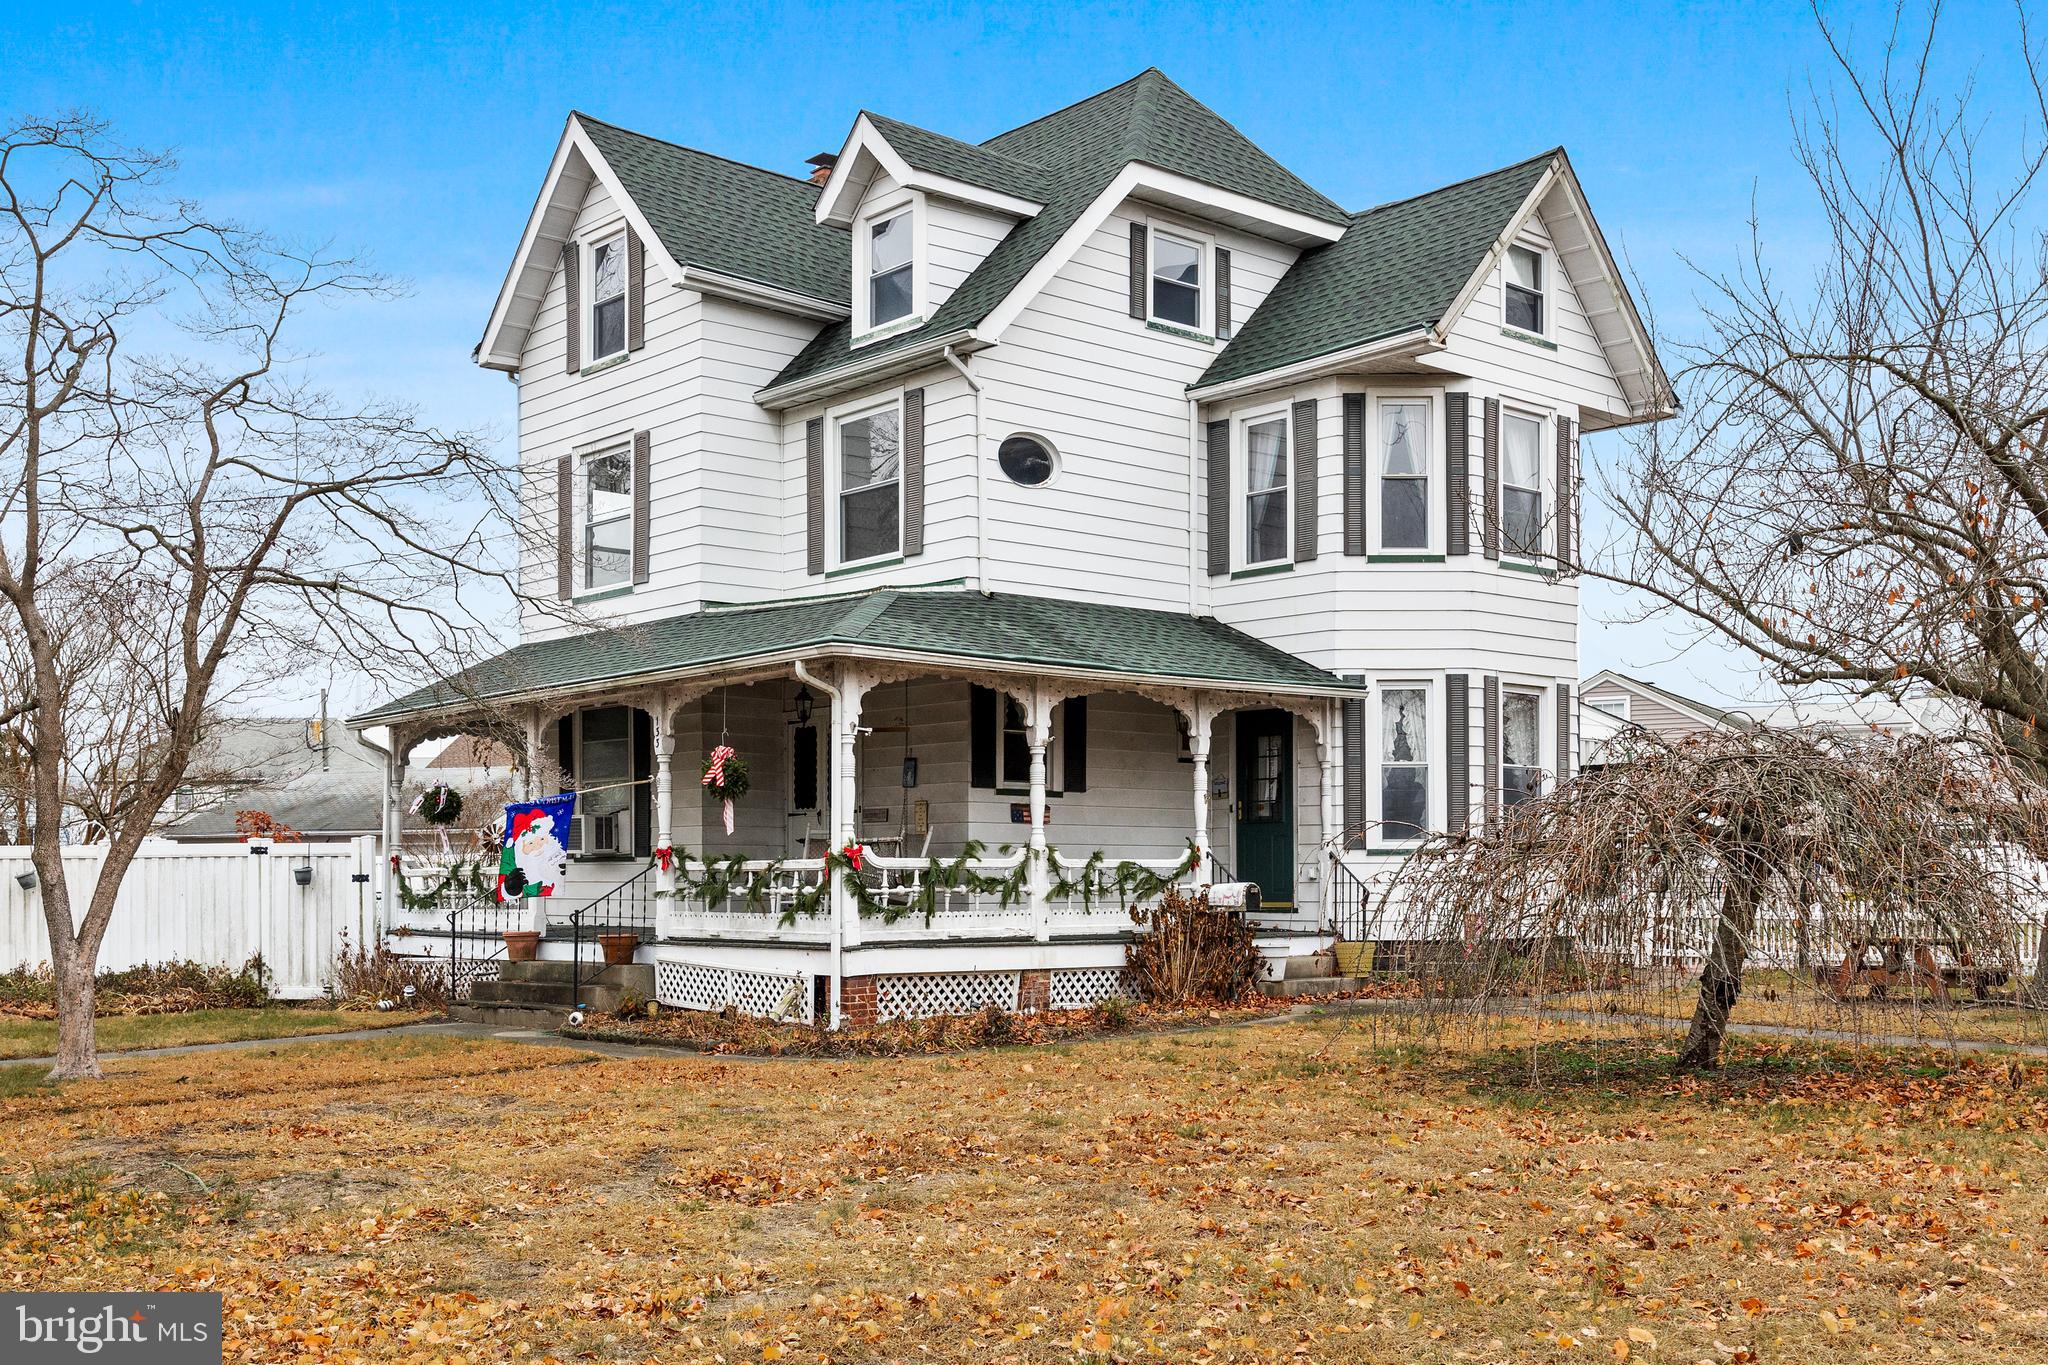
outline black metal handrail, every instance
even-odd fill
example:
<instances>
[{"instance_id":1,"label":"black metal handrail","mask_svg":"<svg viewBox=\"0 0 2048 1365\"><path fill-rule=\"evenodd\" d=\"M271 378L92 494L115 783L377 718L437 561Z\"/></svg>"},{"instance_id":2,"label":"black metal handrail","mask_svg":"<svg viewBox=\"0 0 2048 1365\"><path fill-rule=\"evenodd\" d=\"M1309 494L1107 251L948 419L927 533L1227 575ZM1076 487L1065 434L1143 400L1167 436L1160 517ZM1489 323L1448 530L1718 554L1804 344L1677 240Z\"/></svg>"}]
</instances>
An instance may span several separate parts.
<instances>
[{"instance_id":1,"label":"black metal handrail","mask_svg":"<svg viewBox=\"0 0 2048 1365\"><path fill-rule=\"evenodd\" d=\"M1369 932L1377 918L1371 911L1372 890L1355 872L1340 859L1333 857L1330 861L1329 893L1332 928L1339 940L1345 942L1362 942L1373 936Z\"/></svg>"},{"instance_id":2,"label":"black metal handrail","mask_svg":"<svg viewBox=\"0 0 2048 1365\"><path fill-rule=\"evenodd\" d=\"M655 866L650 864L597 898L577 908L570 915L572 930L572 996L575 1010L585 1008L581 996L581 947L585 920L588 915L596 933L632 931L637 936L652 932L657 925L654 889Z\"/></svg>"}]
</instances>

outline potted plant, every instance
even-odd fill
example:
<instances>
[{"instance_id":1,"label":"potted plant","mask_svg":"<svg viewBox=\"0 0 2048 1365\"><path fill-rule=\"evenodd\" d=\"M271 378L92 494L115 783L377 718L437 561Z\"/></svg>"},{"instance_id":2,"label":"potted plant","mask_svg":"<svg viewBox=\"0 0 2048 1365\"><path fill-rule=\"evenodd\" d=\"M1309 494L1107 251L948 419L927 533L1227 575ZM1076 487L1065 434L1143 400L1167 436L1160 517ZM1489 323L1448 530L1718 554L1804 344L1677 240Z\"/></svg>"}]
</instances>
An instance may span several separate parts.
<instances>
[{"instance_id":1,"label":"potted plant","mask_svg":"<svg viewBox=\"0 0 2048 1365\"><path fill-rule=\"evenodd\" d=\"M627 965L632 963L639 944L639 935L633 931L599 933L597 939L607 965Z\"/></svg>"},{"instance_id":2,"label":"potted plant","mask_svg":"<svg viewBox=\"0 0 2048 1365\"><path fill-rule=\"evenodd\" d=\"M539 931L523 930L519 931L503 931L502 938L505 946L507 960L513 962L531 962L537 960L539 944L542 936Z\"/></svg>"}]
</instances>

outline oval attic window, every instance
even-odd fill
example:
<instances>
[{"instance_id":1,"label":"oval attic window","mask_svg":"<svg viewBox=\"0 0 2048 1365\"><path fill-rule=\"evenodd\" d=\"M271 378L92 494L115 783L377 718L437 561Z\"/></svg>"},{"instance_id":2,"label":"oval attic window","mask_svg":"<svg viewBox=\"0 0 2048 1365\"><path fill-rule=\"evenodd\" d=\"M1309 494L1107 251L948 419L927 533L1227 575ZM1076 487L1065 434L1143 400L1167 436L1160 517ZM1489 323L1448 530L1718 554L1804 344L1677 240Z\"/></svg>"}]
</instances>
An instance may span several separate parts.
<instances>
[{"instance_id":1,"label":"oval attic window","mask_svg":"<svg viewBox=\"0 0 2048 1365\"><path fill-rule=\"evenodd\" d=\"M1051 478L1056 468L1056 456L1050 444L1040 437L1024 434L1007 437L999 447L998 458L1001 469L1008 478L1022 486L1041 485Z\"/></svg>"}]
</instances>

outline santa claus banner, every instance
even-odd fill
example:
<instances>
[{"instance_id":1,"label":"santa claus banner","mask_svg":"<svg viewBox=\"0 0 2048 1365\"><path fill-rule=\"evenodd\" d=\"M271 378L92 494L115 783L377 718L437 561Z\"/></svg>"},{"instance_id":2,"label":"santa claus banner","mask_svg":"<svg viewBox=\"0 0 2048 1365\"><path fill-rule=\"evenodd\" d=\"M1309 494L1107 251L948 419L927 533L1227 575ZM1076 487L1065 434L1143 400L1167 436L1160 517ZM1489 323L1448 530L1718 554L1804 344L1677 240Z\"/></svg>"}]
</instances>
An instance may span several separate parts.
<instances>
[{"instance_id":1,"label":"santa claus banner","mask_svg":"<svg viewBox=\"0 0 2048 1365\"><path fill-rule=\"evenodd\" d=\"M532 802L507 805L498 881L498 897L503 903L529 896L551 896L566 876L568 861L567 845L576 796L570 793Z\"/></svg>"}]
</instances>

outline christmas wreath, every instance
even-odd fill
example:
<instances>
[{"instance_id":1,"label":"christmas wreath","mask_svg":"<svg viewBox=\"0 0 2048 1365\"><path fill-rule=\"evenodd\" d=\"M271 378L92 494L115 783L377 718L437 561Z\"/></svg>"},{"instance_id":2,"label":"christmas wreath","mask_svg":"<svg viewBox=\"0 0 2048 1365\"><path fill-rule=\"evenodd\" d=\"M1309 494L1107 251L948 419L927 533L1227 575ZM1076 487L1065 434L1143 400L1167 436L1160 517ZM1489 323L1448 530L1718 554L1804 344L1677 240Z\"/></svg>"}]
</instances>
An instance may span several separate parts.
<instances>
[{"instance_id":1,"label":"christmas wreath","mask_svg":"<svg viewBox=\"0 0 2048 1365\"><path fill-rule=\"evenodd\" d=\"M704 761L700 782L716 800L729 801L743 797L750 788L749 767L747 761L740 757L729 745L721 744L713 748Z\"/></svg>"},{"instance_id":2,"label":"christmas wreath","mask_svg":"<svg viewBox=\"0 0 2048 1365\"><path fill-rule=\"evenodd\" d=\"M464 803L460 794L447 784L437 782L422 792L413 804L412 810L429 824L439 826L452 826L460 817Z\"/></svg>"}]
</instances>

